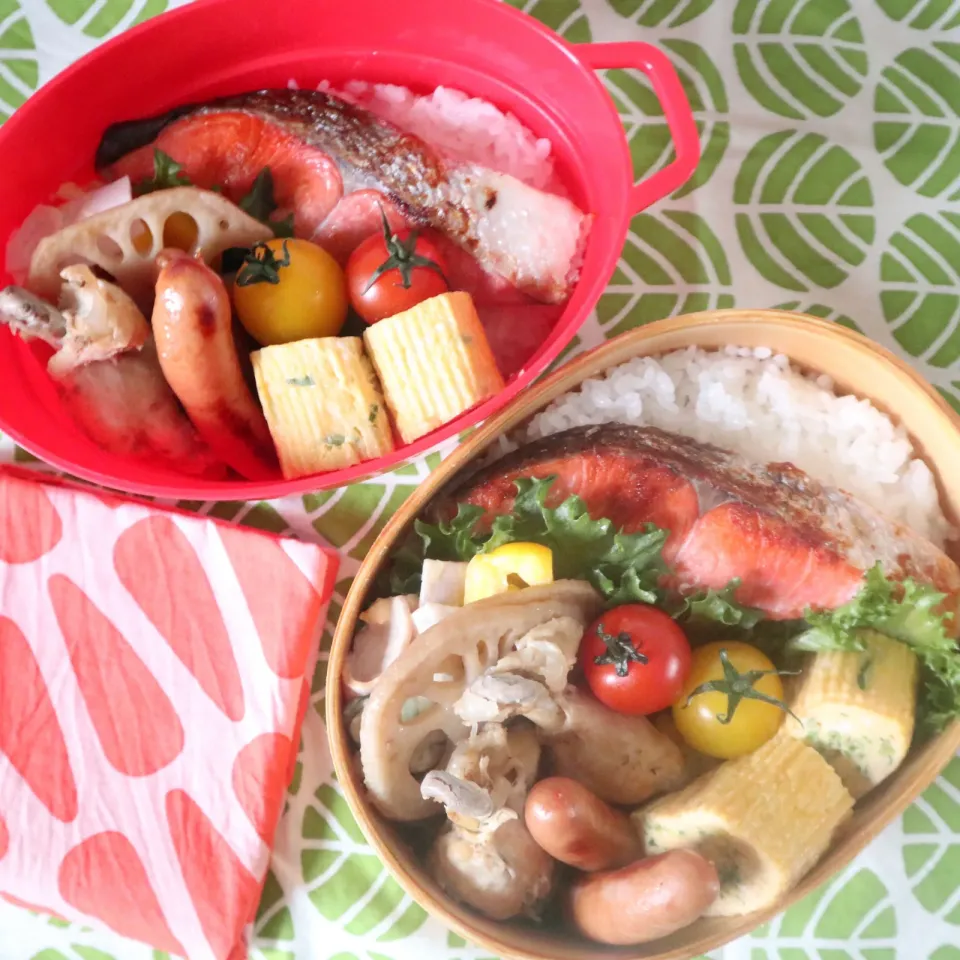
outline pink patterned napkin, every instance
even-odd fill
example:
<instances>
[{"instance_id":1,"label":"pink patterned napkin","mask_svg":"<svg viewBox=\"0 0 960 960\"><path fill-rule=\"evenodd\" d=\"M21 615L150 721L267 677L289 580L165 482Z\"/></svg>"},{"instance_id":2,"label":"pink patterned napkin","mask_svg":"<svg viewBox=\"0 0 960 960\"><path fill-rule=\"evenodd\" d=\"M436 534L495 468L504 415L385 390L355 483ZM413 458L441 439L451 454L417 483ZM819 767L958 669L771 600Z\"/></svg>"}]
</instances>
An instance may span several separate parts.
<instances>
[{"instance_id":1,"label":"pink patterned napkin","mask_svg":"<svg viewBox=\"0 0 960 960\"><path fill-rule=\"evenodd\" d=\"M338 566L337 555L314 546L103 495L11 468L0 471L0 895L10 902L83 922L96 922L164 951L198 960L236 960L246 955L246 932L255 912L295 757L323 620Z\"/></svg>"}]
</instances>

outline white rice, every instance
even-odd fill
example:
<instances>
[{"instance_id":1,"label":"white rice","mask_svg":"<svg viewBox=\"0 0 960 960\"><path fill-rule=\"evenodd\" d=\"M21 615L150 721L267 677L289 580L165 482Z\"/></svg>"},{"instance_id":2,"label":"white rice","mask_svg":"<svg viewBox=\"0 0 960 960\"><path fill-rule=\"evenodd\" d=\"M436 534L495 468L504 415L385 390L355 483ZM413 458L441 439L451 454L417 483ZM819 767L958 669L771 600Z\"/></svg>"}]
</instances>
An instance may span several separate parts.
<instances>
[{"instance_id":1,"label":"white rice","mask_svg":"<svg viewBox=\"0 0 960 960\"><path fill-rule=\"evenodd\" d=\"M527 424L526 439L539 438L578 426L611 422L654 426L736 451L753 462L790 462L821 482L843 489L939 545L953 534L941 511L933 474L916 455L906 432L866 400L836 394L829 376L805 376L782 355L773 355L771 349L727 347L722 352L690 348L654 358L638 358L611 369L603 376L585 381L579 390L560 397Z\"/></svg>"},{"instance_id":2,"label":"white rice","mask_svg":"<svg viewBox=\"0 0 960 960\"><path fill-rule=\"evenodd\" d=\"M537 137L512 114L503 112L486 100L470 96L459 90L440 86L430 95L421 96L402 86L351 81L338 90L323 82L319 88L361 106L432 145L454 160L477 164L512 176L538 189L561 192L556 178L549 140Z\"/></svg>"}]
</instances>

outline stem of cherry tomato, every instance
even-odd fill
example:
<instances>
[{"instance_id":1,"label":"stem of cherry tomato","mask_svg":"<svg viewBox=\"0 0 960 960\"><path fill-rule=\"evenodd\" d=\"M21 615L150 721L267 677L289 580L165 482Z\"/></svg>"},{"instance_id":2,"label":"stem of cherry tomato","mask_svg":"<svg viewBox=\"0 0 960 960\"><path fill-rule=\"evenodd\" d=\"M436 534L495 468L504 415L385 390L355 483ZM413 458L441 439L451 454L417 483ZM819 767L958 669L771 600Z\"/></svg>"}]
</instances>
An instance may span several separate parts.
<instances>
[{"instance_id":1,"label":"stem of cherry tomato","mask_svg":"<svg viewBox=\"0 0 960 960\"><path fill-rule=\"evenodd\" d=\"M767 695L755 689L755 685L761 677L774 675L778 676L797 675L800 671L762 670L752 670L740 673L730 661L726 649L721 649L718 656L724 675L724 679L705 682L693 690L686 698L684 706L688 706L695 697L710 692L718 692L727 696L727 707L724 714L716 714L716 720L725 726L730 723L742 699L754 699L774 706L797 719L785 702L778 698Z\"/></svg>"},{"instance_id":2,"label":"stem of cherry tomato","mask_svg":"<svg viewBox=\"0 0 960 960\"><path fill-rule=\"evenodd\" d=\"M617 676L626 677L629 669L628 664L632 662L646 664L650 661L646 655L638 651L627 632L621 632L614 636L603 632L602 624L597 627L597 633L608 649L605 653L594 658L594 664L600 666L609 664L614 666Z\"/></svg>"},{"instance_id":3,"label":"stem of cherry tomato","mask_svg":"<svg viewBox=\"0 0 960 960\"><path fill-rule=\"evenodd\" d=\"M696 648L693 652L690 674L672 709L676 729L686 742L698 752L721 759L731 759L751 753L776 735L789 711L785 701L782 674L762 651L750 644L740 641L715 641Z\"/></svg>"},{"instance_id":4,"label":"stem of cherry tomato","mask_svg":"<svg viewBox=\"0 0 960 960\"><path fill-rule=\"evenodd\" d=\"M446 267L439 247L427 237L415 231L408 236L392 233L386 212L380 204L382 230L366 238L353 252L347 261L346 272L350 303L363 321L371 324L411 309L423 301L439 295L450 289L446 276Z\"/></svg>"},{"instance_id":5,"label":"stem of cherry tomato","mask_svg":"<svg viewBox=\"0 0 960 960\"><path fill-rule=\"evenodd\" d=\"M405 241L392 232L382 204L378 204L381 214L384 236L384 242L389 256L372 274L363 291L366 294L384 274L395 269L400 273L401 285L405 290L412 286L412 270L417 267L433 270L438 273L446 284L447 281L442 269L435 261L416 253L416 246L420 231L413 230Z\"/></svg>"}]
</instances>

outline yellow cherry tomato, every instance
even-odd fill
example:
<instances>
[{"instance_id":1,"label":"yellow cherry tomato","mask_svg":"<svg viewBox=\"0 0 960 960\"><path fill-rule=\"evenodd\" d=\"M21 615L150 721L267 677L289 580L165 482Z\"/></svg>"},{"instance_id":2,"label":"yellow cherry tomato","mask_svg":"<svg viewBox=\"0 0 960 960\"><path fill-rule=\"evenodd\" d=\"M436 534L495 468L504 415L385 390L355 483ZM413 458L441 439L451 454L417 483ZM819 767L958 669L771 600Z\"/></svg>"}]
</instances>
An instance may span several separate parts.
<instances>
[{"instance_id":1,"label":"yellow cherry tomato","mask_svg":"<svg viewBox=\"0 0 960 960\"><path fill-rule=\"evenodd\" d=\"M535 543L516 542L501 546L488 553L478 554L468 562L465 578L464 603L469 603L502 593L520 589L525 586L553 583L552 551L548 548Z\"/></svg>"},{"instance_id":2,"label":"yellow cherry tomato","mask_svg":"<svg viewBox=\"0 0 960 960\"><path fill-rule=\"evenodd\" d=\"M672 710L677 730L689 745L703 754L722 759L730 759L751 753L773 737L779 729L785 717L785 706L777 706L773 701L783 704L783 684L773 664L758 648L742 642L714 642L694 650L691 669L682 693ZM696 692L708 684L704 692Z\"/></svg>"},{"instance_id":3,"label":"yellow cherry tomato","mask_svg":"<svg viewBox=\"0 0 960 960\"><path fill-rule=\"evenodd\" d=\"M315 244L301 239L275 239L257 245L238 272L233 285L233 301L240 322L255 340L264 346L337 335L345 322L348 306L347 286L343 271L331 255Z\"/></svg>"}]
</instances>

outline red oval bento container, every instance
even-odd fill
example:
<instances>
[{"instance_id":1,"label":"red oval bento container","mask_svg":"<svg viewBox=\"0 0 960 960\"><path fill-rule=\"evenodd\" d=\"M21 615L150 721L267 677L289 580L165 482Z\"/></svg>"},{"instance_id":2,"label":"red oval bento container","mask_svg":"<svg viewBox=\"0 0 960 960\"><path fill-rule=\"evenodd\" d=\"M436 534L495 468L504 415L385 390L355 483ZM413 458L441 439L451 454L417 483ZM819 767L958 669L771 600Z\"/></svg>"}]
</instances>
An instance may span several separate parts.
<instances>
[{"instance_id":1,"label":"red oval bento container","mask_svg":"<svg viewBox=\"0 0 960 960\"><path fill-rule=\"evenodd\" d=\"M699 158L698 133L686 98L669 60L654 47L641 42L571 45L532 18L497 0L294 0L265 5L262 0L199 0L137 27L92 52L43 87L0 128L0 180L6 187L0 218L0 239L4 242L37 204L48 202L62 183L91 177L93 157L103 131L111 122L149 116L181 104L266 87L285 87L291 78L304 88L328 79L336 86L352 79L399 84L424 93L444 85L487 99L551 141L558 166L575 202L595 217L577 287L548 338L500 394L412 444L398 447L391 455L344 469L291 481L203 481L110 456L79 432L45 371L42 354L2 329L0 338L0 428L28 451L75 476L125 491L170 498L247 500L269 498L342 485L393 467L495 413L540 374L574 336L613 274L632 216L674 190L691 176ZM629 149L618 113L595 72L607 68L637 68L647 75L660 101L674 141L676 158L665 168L635 185Z\"/></svg>"}]
</instances>

